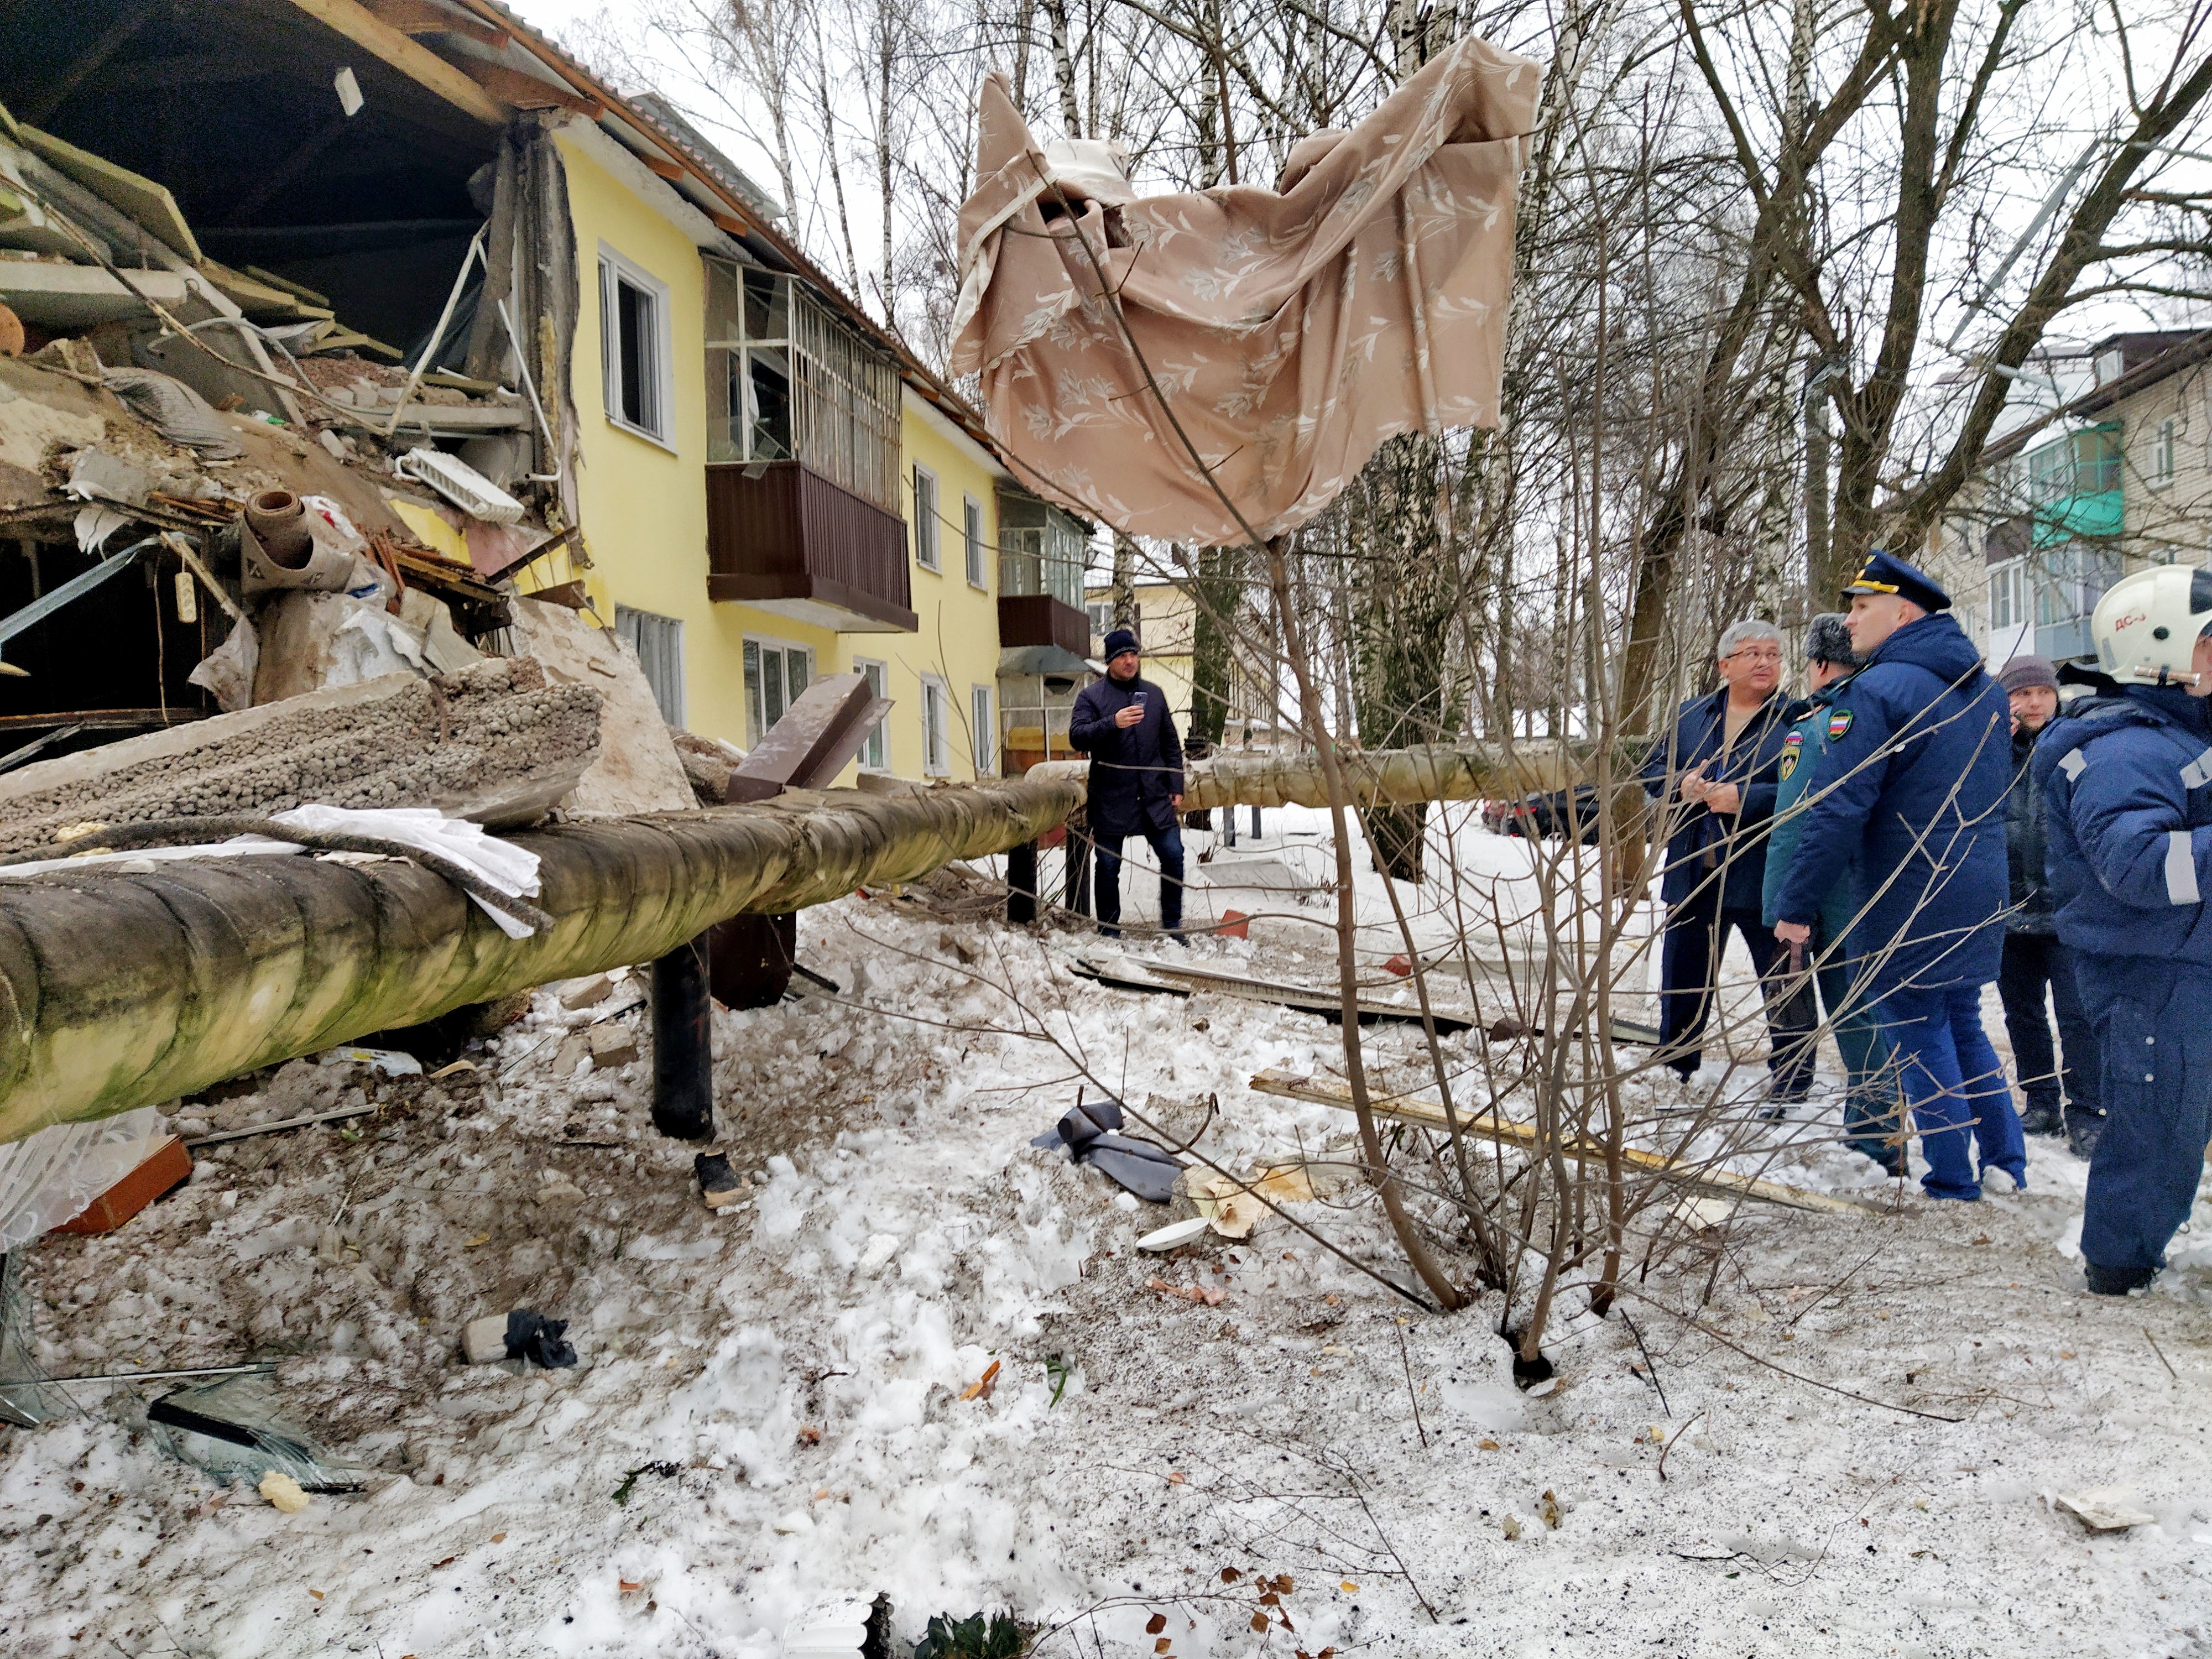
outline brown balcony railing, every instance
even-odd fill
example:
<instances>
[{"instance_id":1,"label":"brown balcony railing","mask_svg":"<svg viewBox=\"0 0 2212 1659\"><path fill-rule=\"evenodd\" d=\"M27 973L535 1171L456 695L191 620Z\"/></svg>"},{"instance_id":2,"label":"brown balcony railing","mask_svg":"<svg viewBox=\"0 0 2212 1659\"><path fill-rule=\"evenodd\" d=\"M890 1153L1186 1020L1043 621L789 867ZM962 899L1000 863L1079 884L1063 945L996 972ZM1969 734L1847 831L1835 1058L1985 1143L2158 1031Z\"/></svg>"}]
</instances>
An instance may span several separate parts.
<instances>
[{"instance_id":1,"label":"brown balcony railing","mask_svg":"<svg viewBox=\"0 0 2212 1659\"><path fill-rule=\"evenodd\" d=\"M710 599L748 604L804 623L842 632L915 632L904 525L899 517L858 497L794 460L742 465L710 465L706 467Z\"/></svg>"},{"instance_id":2,"label":"brown balcony railing","mask_svg":"<svg viewBox=\"0 0 2212 1659\"><path fill-rule=\"evenodd\" d=\"M1054 645L1079 658L1088 656L1091 637L1087 613L1056 598L1046 594L1001 595L998 601L1000 641L1002 649Z\"/></svg>"}]
</instances>

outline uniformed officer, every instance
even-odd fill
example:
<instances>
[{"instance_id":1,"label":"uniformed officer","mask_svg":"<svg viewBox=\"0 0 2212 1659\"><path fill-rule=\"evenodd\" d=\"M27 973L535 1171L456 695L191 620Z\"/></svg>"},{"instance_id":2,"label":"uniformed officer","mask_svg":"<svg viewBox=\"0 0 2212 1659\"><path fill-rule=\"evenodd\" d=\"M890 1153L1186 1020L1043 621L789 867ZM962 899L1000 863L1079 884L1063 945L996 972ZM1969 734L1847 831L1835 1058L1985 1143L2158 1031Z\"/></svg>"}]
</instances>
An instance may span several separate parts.
<instances>
[{"instance_id":1,"label":"uniformed officer","mask_svg":"<svg viewBox=\"0 0 2212 1659\"><path fill-rule=\"evenodd\" d=\"M1999 971L2008 884L2002 805L2010 781L2008 705L1972 642L1948 613L1949 595L1908 562L1877 550L1846 588L1851 647L1869 661L1831 705L1802 838L1775 903L1775 935L1785 944L1808 944L1828 891L1856 856L1858 860L1853 939L1861 963L1853 994L1870 1002L1892 1048L1929 1165L1923 1188L1932 1197L1973 1201L1992 1167L2025 1184L2025 1144L2003 1073L1980 1022L1980 993ZM1979 1177L1968 1152L1969 1130L1981 1156Z\"/></svg>"},{"instance_id":2,"label":"uniformed officer","mask_svg":"<svg viewBox=\"0 0 2212 1659\"><path fill-rule=\"evenodd\" d=\"M2115 1296L2149 1284L2164 1264L2165 1245L2190 1214L2212 1132L2212 925L2203 895L2212 889L2212 571L2165 566L2124 578L2100 599L2091 621L2101 669L2119 686L2117 694L2078 704L2048 726L2032 763L2047 799L2047 874L2057 904L2058 938L2076 953L2077 988L2101 1046L2106 1124L2092 1158L2081 1240L2089 1291Z\"/></svg>"}]
</instances>

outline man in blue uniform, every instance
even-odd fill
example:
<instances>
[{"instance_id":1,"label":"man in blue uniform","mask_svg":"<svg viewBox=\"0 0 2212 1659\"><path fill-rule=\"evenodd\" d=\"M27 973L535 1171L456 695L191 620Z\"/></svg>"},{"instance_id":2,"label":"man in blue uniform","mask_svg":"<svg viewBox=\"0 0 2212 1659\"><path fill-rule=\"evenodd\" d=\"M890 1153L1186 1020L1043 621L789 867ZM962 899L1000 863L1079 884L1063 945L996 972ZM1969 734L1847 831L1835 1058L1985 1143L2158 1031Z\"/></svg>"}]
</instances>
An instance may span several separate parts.
<instances>
[{"instance_id":1,"label":"man in blue uniform","mask_svg":"<svg viewBox=\"0 0 2212 1659\"><path fill-rule=\"evenodd\" d=\"M1948 594L1909 562L1877 550L1847 587L1850 641L1869 663L1831 706L1802 838L1776 902L1775 936L1785 945L1809 945L1825 897L1855 856L1858 860L1853 939L1861 961L1854 993L1870 1001L1895 1056L1929 1168L1922 1184L1931 1197L1972 1201L1981 1195L1968 1138L1978 1143L1983 1176L1995 1169L2025 1184L2025 1145L2001 1065L1980 1024L1980 992L1999 972L2008 885L2002 804L2010 780L2008 703L1949 611Z\"/></svg>"},{"instance_id":2,"label":"man in blue uniform","mask_svg":"<svg viewBox=\"0 0 2212 1659\"><path fill-rule=\"evenodd\" d=\"M1178 817L1182 804L1184 755L1161 688L1139 678L1139 649L1133 630L1117 628L1105 637L1108 673L1079 693L1072 713L1069 736L1073 747L1091 756L1087 811L1091 836L1096 845L1096 907L1101 933L1112 938L1120 934L1121 848L1127 836L1143 835L1153 850L1161 868L1161 926L1171 937L1180 934L1185 864Z\"/></svg>"},{"instance_id":3,"label":"man in blue uniform","mask_svg":"<svg viewBox=\"0 0 2212 1659\"><path fill-rule=\"evenodd\" d=\"M2101 668L2121 689L2076 708L2048 727L2032 763L2047 801L2048 871L2061 940L2076 953L2077 987L2101 1048L2106 1123L2092 1157L2081 1242L2090 1291L2118 1296L2148 1284L2162 1267L2165 1245L2190 1214L2212 1131L2212 924L2204 896L2212 888L2212 571L2167 566L2126 576L2100 599L2091 622Z\"/></svg>"},{"instance_id":4,"label":"man in blue uniform","mask_svg":"<svg viewBox=\"0 0 2212 1659\"><path fill-rule=\"evenodd\" d=\"M1856 859L1838 878L1823 902L1799 964L1777 962L1775 973L1788 975L1814 966L1813 985L1800 981L1794 995L1809 1001L1815 988L1847 1076L1844 1119L1846 1144L1896 1176L1905 1174L1905 1152L1899 1140L1894 1080L1884 1077L1889 1053L1871 1007L1851 994L1852 967L1846 942L1856 907ZM1806 827L1803 803L1826 751L1829 708L1865 661L1853 648L1845 617L1834 612L1814 616L1808 625L1804 648L1808 674L1808 711L1785 735L1765 874L1763 926L1771 930L1779 918L1775 908ZM1810 1033L1816 1029L1809 1005L1797 1018Z\"/></svg>"},{"instance_id":5,"label":"man in blue uniform","mask_svg":"<svg viewBox=\"0 0 2212 1659\"><path fill-rule=\"evenodd\" d=\"M1672 830L1661 883L1667 915L1662 951L1662 1054L1678 1076L1686 1080L1699 1066L1702 1035L1729 931L1742 936L1755 972L1766 985L1778 949L1759 921L1767 826L1772 814L1784 732L1800 709L1780 691L1784 644L1778 629L1759 619L1733 623L1721 635L1717 652L1722 688L1683 703L1666 739L1652 750L1641 772L1644 788L1667 806ZM1796 1024L1800 1005L1768 1000L1771 1098L1778 1104L1803 1100L1810 1085L1814 1059L1809 1024Z\"/></svg>"}]
</instances>

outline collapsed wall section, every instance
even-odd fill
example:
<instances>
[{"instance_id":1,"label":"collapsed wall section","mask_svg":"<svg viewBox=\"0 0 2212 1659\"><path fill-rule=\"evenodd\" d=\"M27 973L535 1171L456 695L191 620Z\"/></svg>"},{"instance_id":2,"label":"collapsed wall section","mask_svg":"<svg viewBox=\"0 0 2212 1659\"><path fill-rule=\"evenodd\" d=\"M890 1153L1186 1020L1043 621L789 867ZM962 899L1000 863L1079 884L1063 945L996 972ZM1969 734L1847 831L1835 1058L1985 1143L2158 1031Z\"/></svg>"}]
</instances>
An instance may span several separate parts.
<instances>
[{"instance_id":1,"label":"collapsed wall section","mask_svg":"<svg viewBox=\"0 0 2212 1659\"><path fill-rule=\"evenodd\" d=\"M552 684L532 658L490 659L430 680L398 674L215 717L0 775L0 852L22 852L67 841L70 830L180 817L269 814L311 801L346 807L431 806L497 827L531 823L574 787L599 746L599 695L586 685Z\"/></svg>"}]
</instances>

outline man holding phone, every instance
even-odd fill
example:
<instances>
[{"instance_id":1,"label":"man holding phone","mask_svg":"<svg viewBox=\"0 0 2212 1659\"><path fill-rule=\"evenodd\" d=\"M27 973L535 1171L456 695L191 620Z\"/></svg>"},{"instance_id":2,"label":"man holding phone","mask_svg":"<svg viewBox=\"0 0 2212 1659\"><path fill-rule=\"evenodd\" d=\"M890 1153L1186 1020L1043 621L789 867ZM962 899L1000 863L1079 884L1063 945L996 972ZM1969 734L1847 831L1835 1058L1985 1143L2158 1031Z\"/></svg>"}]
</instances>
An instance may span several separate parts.
<instances>
[{"instance_id":1,"label":"man holding phone","mask_svg":"<svg viewBox=\"0 0 2212 1659\"><path fill-rule=\"evenodd\" d=\"M1120 934L1121 848L1127 836L1144 835L1161 865L1161 928L1173 938L1181 936L1185 858L1178 823L1183 799L1183 753L1161 689L1139 677L1140 652L1133 631L1121 627L1109 633L1104 642L1107 673L1078 696L1071 718L1069 738L1075 750L1091 755L1087 813L1096 848L1096 904L1101 933L1112 938Z\"/></svg>"}]
</instances>

